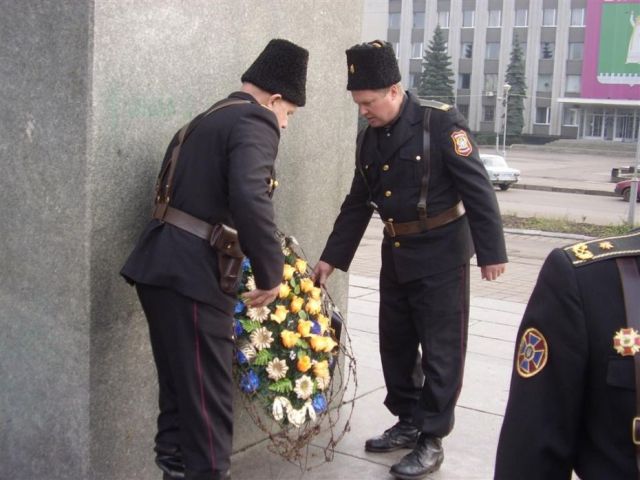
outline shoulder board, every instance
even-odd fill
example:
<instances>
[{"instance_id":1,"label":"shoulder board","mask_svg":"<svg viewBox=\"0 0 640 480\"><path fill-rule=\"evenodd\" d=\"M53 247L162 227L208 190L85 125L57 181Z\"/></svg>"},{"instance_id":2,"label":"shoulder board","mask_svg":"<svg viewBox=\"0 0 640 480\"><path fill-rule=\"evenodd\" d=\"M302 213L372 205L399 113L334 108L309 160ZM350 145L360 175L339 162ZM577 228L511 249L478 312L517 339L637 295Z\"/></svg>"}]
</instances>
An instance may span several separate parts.
<instances>
[{"instance_id":1,"label":"shoulder board","mask_svg":"<svg viewBox=\"0 0 640 480\"><path fill-rule=\"evenodd\" d=\"M618 257L631 256L640 256L640 230L626 235L608 237L595 239L574 244L563 248L573 265L577 267L587 265L599 261Z\"/></svg>"},{"instance_id":2,"label":"shoulder board","mask_svg":"<svg viewBox=\"0 0 640 480\"><path fill-rule=\"evenodd\" d=\"M420 99L420 103L422 106L436 109L444 111L449 111L452 107L451 105L433 100L428 100Z\"/></svg>"}]
</instances>

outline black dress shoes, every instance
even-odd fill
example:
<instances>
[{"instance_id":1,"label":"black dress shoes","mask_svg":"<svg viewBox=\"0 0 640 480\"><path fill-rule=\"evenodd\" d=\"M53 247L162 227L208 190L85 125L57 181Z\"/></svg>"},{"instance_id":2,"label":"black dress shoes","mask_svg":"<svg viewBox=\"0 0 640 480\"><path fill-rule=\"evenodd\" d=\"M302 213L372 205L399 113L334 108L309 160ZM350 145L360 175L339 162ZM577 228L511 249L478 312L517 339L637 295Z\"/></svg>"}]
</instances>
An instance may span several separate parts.
<instances>
[{"instance_id":1,"label":"black dress shoes","mask_svg":"<svg viewBox=\"0 0 640 480\"><path fill-rule=\"evenodd\" d=\"M380 436L369 439L365 442L365 450L369 452L374 452L378 453L385 452L389 452L404 448L414 448L421 432L412 424L402 420L386 431Z\"/></svg>"},{"instance_id":2,"label":"black dress shoes","mask_svg":"<svg viewBox=\"0 0 640 480\"><path fill-rule=\"evenodd\" d=\"M181 452L176 449L172 450L156 447L156 454L155 463L163 471L163 480L185 479L185 467L183 461Z\"/></svg>"},{"instance_id":3,"label":"black dress shoes","mask_svg":"<svg viewBox=\"0 0 640 480\"><path fill-rule=\"evenodd\" d=\"M422 434L418 440L417 444L413 451L401 459L401 461L391 467L390 474L401 480L411 480L420 479L433 472L438 470L444 459L444 455L440 438L432 437Z\"/></svg>"}]
</instances>

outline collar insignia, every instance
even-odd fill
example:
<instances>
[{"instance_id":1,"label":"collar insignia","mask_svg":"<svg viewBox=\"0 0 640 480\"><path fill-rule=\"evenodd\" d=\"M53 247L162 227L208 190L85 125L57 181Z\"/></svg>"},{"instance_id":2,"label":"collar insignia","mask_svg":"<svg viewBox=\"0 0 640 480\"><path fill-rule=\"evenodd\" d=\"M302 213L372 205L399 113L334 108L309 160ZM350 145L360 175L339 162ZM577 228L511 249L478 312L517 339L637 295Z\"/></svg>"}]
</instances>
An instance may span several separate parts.
<instances>
[{"instance_id":1,"label":"collar insignia","mask_svg":"<svg viewBox=\"0 0 640 480\"><path fill-rule=\"evenodd\" d=\"M601 250L605 250L605 251L613 249L614 247L612 243L608 241L604 241L599 243L599 247Z\"/></svg>"},{"instance_id":2,"label":"collar insignia","mask_svg":"<svg viewBox=\"0 0 640 480\"><path fill-rule=\"evenodd\" d=\"M633 356L640 351L640 335L634 328L623 328L616 332L613 338L613 346L617 353L622 356Z\"/></svg>"},{"instance_id":3,"label":"collar insignia","mask_svg":"<svg viewBox=\"0 0 640 480\"><path fill-rule=\"evenodd\" d=\"M589 249L587 243L578 243L572 247L572 251L575 257L580 260L587 260L593 258L593 253Z\"/></svg>"},{"instance_id":4,"label":"collar insignia","mask_svg":"<svg viewBox=\"0 0 640 480\"><path fill-rule=\"evenodd\" d=\"M517 355L516 365L516 369L519 375L524 378L528 378L533 376L540 372L546 365L548 357L548 344L545 338L540 331L534 328L528 328L522 335Z\"/></svg>"}]
</instances>

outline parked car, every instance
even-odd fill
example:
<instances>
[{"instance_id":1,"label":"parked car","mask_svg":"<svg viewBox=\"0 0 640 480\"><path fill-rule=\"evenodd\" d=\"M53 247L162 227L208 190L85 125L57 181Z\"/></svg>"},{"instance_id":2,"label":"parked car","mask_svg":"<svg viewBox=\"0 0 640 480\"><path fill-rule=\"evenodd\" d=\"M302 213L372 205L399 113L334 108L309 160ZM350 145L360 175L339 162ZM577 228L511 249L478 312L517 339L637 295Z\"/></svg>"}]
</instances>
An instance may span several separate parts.
<instances>
[{"instance_id":1,"label":"parked car","mask_svg":"<svg viewBox=\"0 0 640 480\"><path fill-rule=\"evenodd\" d=\"M631 190L631 180L624 180L617 183L616 184L614 189L614 193L622 196L624 200L628 202L630 200ZM640 188L638 188L637 197L637 201L640 201Z\"/></svg>"},{"instance_id":2,"label":"parked car","mask_svg":"<svg viewBox=\"0 0 640 480\"><path fill-rule=\"evenodd\" d=\"M502 156L494 154L487 154L481 153L480 158L486 169L491 183L495 186L499 186L501 190L505 191L509 189L512 184L517 183L520 175L520 171L509 167Z\"/></svg>"}]
</instances>

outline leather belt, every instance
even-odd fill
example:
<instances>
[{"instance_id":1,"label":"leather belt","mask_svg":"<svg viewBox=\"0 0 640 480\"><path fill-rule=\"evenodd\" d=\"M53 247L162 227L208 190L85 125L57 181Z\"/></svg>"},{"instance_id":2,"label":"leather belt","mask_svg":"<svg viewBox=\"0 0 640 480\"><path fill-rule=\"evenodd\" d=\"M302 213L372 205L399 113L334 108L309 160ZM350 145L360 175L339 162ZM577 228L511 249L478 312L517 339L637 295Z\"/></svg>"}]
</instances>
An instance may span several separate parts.
<instances>
[{"instance_id":1,"label":"leather belt","mask_svg":"<svg viewBox=\"0 0 640 480\"><path fill-rule=\"evenodd\" d=\"M152 218L157 219L163 222L168 223L188 232L200 238L211 242L214 226L183 211L172 207L165 203L161 203L156 205L152 214Z\"/></svg>"},{"instance_id":2,"label":"leather belt","mask_svg":"<svg viewBox=\"0 0 640 480\"><path fill-rule=\"evenodd\" d=\"M465 214L465 210L461 200L455 205L433 217L427 217L423 220L413 221L409 222L395 223L391 221L383 221L387 234L392 237L403 235L419 233L437 228L447 224L461 217Z\"/></svg>"}]
</instances>

